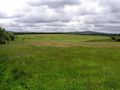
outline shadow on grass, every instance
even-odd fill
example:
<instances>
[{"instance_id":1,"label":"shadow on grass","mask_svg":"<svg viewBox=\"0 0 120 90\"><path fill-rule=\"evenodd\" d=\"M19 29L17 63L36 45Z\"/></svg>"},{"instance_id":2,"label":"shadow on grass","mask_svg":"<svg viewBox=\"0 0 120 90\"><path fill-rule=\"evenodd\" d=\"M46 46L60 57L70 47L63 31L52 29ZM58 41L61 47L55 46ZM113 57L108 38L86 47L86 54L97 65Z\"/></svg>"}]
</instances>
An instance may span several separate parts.
<instances>
[{"instance_id":1,"label":"shadow on grass","mask_svg":"<svg viewBox=\"0 0 120 90\"><path fill-rule=\"evenodd\" d=\"M27 77L27 73L21 70L15 69L14 68L11 72L12 75L15 80L21 79L25 79Z\"/></svg>"}]
</instances>

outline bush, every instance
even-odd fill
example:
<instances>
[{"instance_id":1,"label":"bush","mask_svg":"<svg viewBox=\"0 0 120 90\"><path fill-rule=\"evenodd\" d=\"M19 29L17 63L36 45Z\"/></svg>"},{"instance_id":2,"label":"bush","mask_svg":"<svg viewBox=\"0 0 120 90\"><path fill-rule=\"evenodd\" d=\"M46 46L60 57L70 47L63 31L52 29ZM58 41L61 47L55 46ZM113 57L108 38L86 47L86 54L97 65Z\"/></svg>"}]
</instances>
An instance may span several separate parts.
<instances>
[{"instance_id":1,"label":"bush","mask_svg":"<svg viewBox=\"0 0 120 90\"><path fill-rule=\"evenodd\" d=\"M120 42L120 38L119 38L115 40L118 42Z\"/></svg>"},{"instance_id":2,"label":"bush","mask_svg":"<svg viewBox=\"0 0 120 90\"><path fill-rule=\"evenodd\" d=\"M11 41L14 41L15 39L15 35L12 33L10 32L8 33Z\"/></svg>"},{"instance_id":3,"label":"bush","mask_svg":"<svg viewBox=\"0 0 120 90\"><path fill-rule=\"evenodd\" d=\"M117 39L115 37L111 37L112 41L113 40Z\"/></svg>"},{"instance_id":4,"label":"bush","mask_svg":"<svg viewBox=\"0 0 120 90\"><path fill-rule=\"evenodd\" d=\"M114 41L120 42L120 37L116 36L114 36L110 38Z\"/></svg>"},{"instance_id":5,"label":"bush","mask_svg":"<svg viewBox=\"0 0 120 90\"><path fill-rule=\"evenodd\" d=\"M0 44L5 44L10 41L14 41L15 39L15 35L13 33L9 32L8 32L3 28L0 27Z\"/></svg>"},{"instance_id":6,"label":"bush","mask_svg":"<svg viewBox=\"0 0 120 90\"><path fill-rule=\"evenodd\" d=\"M6 44L8 42L5 40L0 40L0 44Z\"/></svg>"}]
</instances>

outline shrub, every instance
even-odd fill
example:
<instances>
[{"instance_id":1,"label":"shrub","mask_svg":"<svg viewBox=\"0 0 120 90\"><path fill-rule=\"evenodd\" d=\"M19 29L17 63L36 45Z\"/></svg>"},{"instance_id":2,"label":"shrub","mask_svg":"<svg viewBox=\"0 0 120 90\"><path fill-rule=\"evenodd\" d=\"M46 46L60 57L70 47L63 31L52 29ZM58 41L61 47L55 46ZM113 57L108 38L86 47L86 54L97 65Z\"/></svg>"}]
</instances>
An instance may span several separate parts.
<instances>
[{"instance_id":1,"label":"shrub","mask_svg":"<svg viewBox=\"0 0 120 90\"><path fill-rule=\"evenodd\" d=\"M11 41L14 41L15 39L15 35L12 33L10 32L8 33Z\"/></svg>"},{"instance_id":2,"label":"shrub","mask_svg":"<svg viewBox=\"0 0 120 90\"><path fill-rule=\"evenodd\" d=\"M13 33L9 32L8 32L3 28L0 27L0 44L5 44L10 41L14 41L15 39L15 35Z\"/></svg>"},{"instance_id":3,"label":"shrub","mask_svg":"<svg viewBox=\"0 0 120 90\"><path fill-rule=\"evenodd\" d=\"M110 38L113 40L117 40L116 39L114 36Z\"/></svg>"},{"instance_id":4,"label":"shrub","mask_svg":"<svg viewBox=\"0 0 120 90\"><path fill-rule=\"evenodd\" d=\"M120 42L120 37L118 36L114 36L110 38L113 39L111 40L118 42Z\"/></svg>"},{"instance_id":5,"label":"shrub","mask_svg":"<svg viewBox=\"0 0 120 90\"><path fill-rule=\"evenodd\" d=\"M120 42L120 38L119 38L115 40L118 42Z\"/></svg>"},{"instance_id":6,"label":"shrub","mask_svg":"<svg viewBox=\"0 0 120 90\"><path fill-rule=\"evenodd\" d=\"M7 40L5 40L1 39L0 42L0 44L6 44L7 42Z\"/></svg>"}]
</instances>

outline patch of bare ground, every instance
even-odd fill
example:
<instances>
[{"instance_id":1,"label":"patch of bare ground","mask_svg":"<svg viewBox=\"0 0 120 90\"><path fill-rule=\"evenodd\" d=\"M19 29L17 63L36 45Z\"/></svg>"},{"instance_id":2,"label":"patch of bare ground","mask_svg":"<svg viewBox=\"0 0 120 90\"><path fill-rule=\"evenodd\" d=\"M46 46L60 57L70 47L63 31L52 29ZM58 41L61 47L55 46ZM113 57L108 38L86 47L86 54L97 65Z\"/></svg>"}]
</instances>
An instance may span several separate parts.
<instances>
[{"instance_id":1,"label":"patch of bare ground","mask_svg":"<svg viewBox=\"0 0 120 90\"><path fill-rule=\"evenodd\" d=\"M78 46L78 44L77 43L65 42L36 42L32 43L32 45L37 46L45 46L58 47L67 47L74 46Z\"/></svg>"},{"instance_id":2,"label":"patch of bare ground","mask_svg":"<svg viewBox=\"0 0 120 90\"><path fill-rule=\"evenodd\" d=\"M72 47L76 46L85 47L100 48L120 48L120 43L116 42L32 42L31 45L36 46L44 46L57 47Z\"/></svg>"}]
</instances>

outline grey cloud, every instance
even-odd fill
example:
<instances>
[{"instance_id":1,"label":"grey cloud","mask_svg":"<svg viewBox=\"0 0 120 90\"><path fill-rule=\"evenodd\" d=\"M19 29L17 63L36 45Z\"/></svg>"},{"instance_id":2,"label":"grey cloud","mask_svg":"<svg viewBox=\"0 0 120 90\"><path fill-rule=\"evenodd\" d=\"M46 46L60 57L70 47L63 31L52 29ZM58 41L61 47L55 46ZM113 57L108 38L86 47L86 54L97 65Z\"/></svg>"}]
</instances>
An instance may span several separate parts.
<instances>
[{"instance_id":1,"label":"grey cloud","mask_svg":"<svg viewBox=\"0 0 120 90\"><path fill-rule=\"evenodd\" d=\"M25 4L28 5L24 8L20 10L17 10L13 16L9 16L9 17L2 12L0 10L0 24L1 24L7 28L8 30L19 31L26 31L49 32L53 32L57 31L57 32L79 31L91 30L94 31L105 32L120 33L120 1L118 0L28 0L29 2ZM2 19L9 19L10 22L15 22L13 23L9 23L8 21L4 21L4 24L2 20Z\"/></svg>"},{"instance_id":2,"label":"grey cloud","mask_svg":"<svg viewBox=\"0 0 120 90\"><path fill-rule=\"evenodd\" d=\"M4 13L0 11L0 19L8 18L8 16Z\"/></svg>"},{"instance_id":3,"label":"grey cloud","mask_svg":"<svg viewBox=\"0 0 120 90\"><path fill-rule=\"evenodd\" d=\"M62 26L66 26L66 23L60 22L55 22L51 23L48 23L45 25L50 26L57 26L61 27Z\"/></svg>"},{"instance_id":4,"label":"grey cloud","mask_svg":"<svg viewBox=\"0 0 120 90\"><path fill-rule=\"evenodd\" d=\"M26 14L21 17L16 19L16 22L23 23L45 23L60 22L64 22L62 23L67 22L68 22L72 19L71 16L65 15L63 13L59 13L57 12L53 9L51 9L47 7L41 6L42 7L37 8L39 7L35 8L33 8L30 12L26 12L28 13Z\"/></svg>"},{"instance_id":5,"label":"grey cloud","mask_svg":"<svg viewBox=\"0 0 120 90\"><path fill-rule=\"evenodd\" d=\"M62 22L69 22L69 18L60 18L62 17L58 18L57 17L53 18L42 18L40 17L36 18L38 17L33 18L29 17L27 18L23 18L16 20L17 22L28 23L48 23L61 21Z\"/></svg>"},{"instance_id":6,"label":"grey cloud","mask_svg":"<svg viewBox=\"0 0 120 90\"><path fill-rule=\"evenodd\" d=\"M116 13L120 12L120 1L118 0L101 0L100 3L100 5L103 5L104 7L109 9L111 13L115 13L118 12Z\"/></svg>"},{"instance_id":7,"label":"grey cloud","mask_svg":"<svg viewBox=\"0 0 120 90\"><path fill-rule=\"evenodd\" d=\"M63 7L66 5L76 5L80 4L80 0L38 0L40 1L37 0L29 2L29 4L33 6L37 6L46 5L50 7L50 8L54 8Z\"/></svg>"},{"instance_id":8,"label":"grey cloud","mask_svg":"<svg viewBox=\"0 0 120 90\"><path fill-rule=\"evenodd\" d=\"M89 24L93 24L100 23L104 24L105 23L120 23L120 18L119 18L114 15L106 14L108 15L94 15L86 16L84 23Z\"/></svg>"}]
</instances>

